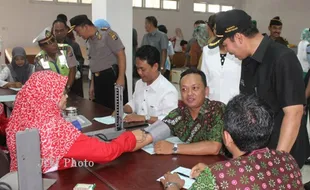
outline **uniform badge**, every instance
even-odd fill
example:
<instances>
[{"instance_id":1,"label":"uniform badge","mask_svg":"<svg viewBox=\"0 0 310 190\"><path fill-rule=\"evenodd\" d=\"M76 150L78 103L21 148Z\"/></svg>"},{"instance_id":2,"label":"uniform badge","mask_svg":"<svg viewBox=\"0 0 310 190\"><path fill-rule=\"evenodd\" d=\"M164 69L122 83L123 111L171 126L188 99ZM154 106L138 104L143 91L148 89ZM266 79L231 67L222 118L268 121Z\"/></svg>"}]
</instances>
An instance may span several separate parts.
<instances>
[{"instance_id":1,"label":"uniform badge","mask_svg":"<svg viewBox=\"0 0 310 190\"><path fill-rule=\"evenodd\" d=\"M109 35L113 40L117 40L118 38L118 36L116 34L116 32L115 34L112 30L110 33L109 31Z\"/></svg>"},{"instance_id":2,"label":"uniform badge","mask_svg":"<svg viewBox=\"0 0 310 190\"><path fill-rule=\"evenodd\" d=\"M52 35L50 31L48 30L46 30L45 33L45 37L47 38L51 36Z\"/></svg>"},{"instance_id":3,"label":"uniform badge","mask_svg":"<svg viewBox=\"0 0 310 190\"><path fill-rule=\"evenodd\" d=\"M102 36L98 30L95 35L96 35L99 40L103 39L102 38Z\"/></svg>"}]
</instances>

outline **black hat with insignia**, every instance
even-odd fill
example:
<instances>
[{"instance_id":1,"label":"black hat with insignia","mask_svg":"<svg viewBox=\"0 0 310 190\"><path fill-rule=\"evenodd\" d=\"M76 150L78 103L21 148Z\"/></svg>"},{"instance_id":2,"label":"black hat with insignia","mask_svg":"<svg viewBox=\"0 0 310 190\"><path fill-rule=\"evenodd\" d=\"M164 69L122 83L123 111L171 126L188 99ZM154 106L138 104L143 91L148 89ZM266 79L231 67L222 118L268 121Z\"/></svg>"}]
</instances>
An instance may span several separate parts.
<instances>
[{"instance_id":1,"label":"black hat with insignia","mask_svg":"<svg viewBox=\"0 0 310 190\"><path fill-rule=\"evenodd\" d=\"M251 27L252 23L251 16L249 16L246 12L242 10L235 9L229 11L221 12L216 15L215 22L215 32L216 38L210 43L208 44L209 48L214 48L218 46L222 41L228 37L230 37L239 32L250 27Z\"/></svg>"},{"instance_id":2,"label":"black hat with insignia","mask_svg":"<svg viewBox=\"0 0 310 190\"><path fill-rule=\"evenodd\" d=\"M78 15L70 19L70 24L71 26L69 32L73 30L74 30L75 27L82 25L93 25L92 21L86 16L88 15Z\"/></svg>"}]
</instances>

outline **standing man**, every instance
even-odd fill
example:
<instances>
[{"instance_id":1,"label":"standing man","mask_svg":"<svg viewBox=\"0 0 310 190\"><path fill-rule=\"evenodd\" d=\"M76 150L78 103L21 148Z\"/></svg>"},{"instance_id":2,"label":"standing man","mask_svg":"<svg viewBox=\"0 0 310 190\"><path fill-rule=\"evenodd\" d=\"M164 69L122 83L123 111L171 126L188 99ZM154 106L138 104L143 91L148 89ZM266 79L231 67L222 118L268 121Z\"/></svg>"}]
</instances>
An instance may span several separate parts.
<instances>
[{"instance_id":1,"label":"standing man","mask_svg":"<svg viewBox=\"0 0 310 190\"><path fill-rule=\"evenodd\" d=\"M275 41L276 41L286 46L290 45L289 44L289 43L285 38L281 37L282 27L283 26L282 21L281 21L279 16L278 16L274 17L274 18L270 20L270 23L268 28L270 32L270 33L269 37Z\"/></svg>"},{"instance_id":2,"label":"standing man","mask_svg":"<svg viewBox=\"0 0 310 190\"><path fill-rule=\"evenodd\" d=\"M80 73L79 78L75 80L75 81L72 87L72 91L79 96L84 97L83 92L83 78L82 80L83 72L83 68L84 60L79 44L74 41L68 37L68 27L65 21L58 19L53 22L53 34L55 37L57 41L57 43L62 44L67 44L71 46L73 50L75 56L78 62L77 61L78 65L77 68Z\"/></svg>"},{"instance_id":3,"label":"standing man","mask_svg":"<svg viewBox=\"0 0 310 190\"><path fill-rule=\"evenodd\" d=\"M219 13L216 17L216 34L217 38L209 45L211 48L216 46L221 42L228 52L235 55L238 59L242 60L248 57L246 65L242 64L242 71L240 85L240 93L247 94L255 94L265 100L272 109L274 113L275 120L274 129L268 147L274 149L291 153L298 163L299 167L303 166L305 161L310 155L309 141L308 140L306 126L301 123L303 115L303 107L305 103L305 90L302 75L302 70L299 62L293 51L286 47L275 42L267 36L264 37L252 23L251 18L248 14L241 10L233 10Z\"/></svg>"},{"instance_id":4,"label":"standing man","mask_svg":"<svg viewBox=\"0 0 310 190\"><path fill-rule=\"evenodd\" d=\"M157 19L153 16L147 16L145 20L145 27L147 34L144 35L142 41L141 46L146 45L150 45L156 47L158 51L159 51L161 55L160 64L161 73L164 74L166 70L165 68L165 64L167 57L168 39L167 35L157 29L157 23L158 25Z\"/></svg>"},{"instance_id":5,"label":"standing man","mask_svg":"<svg viewBox=\"0 0 310 190\"><path fill-rule=\"evenodd\" d=\"M126 80L125 74L126 68L126 61L125 48L122 42L117 34L110 28L105 28L101 29L96 28L86 15L79 15L70 19L71 29L74 29L77 35L88 41L89 47L89 66L92 73L91 85L90 86L89 95L90 99L95 99L95 103L96 102L114 110L115 110L115 100L114 96L115 92L114 88L114 84L120 85L124 87L123 102L125 105L128 101L128 96Z\"/></svg>"},{"instance_id":6,"label":"standing man","mask_svg":"<svg viewBox=\"0 0 310 190\"><path fill-rule=\"evenodd\" d=\"M51 70L60 74L64 76L68 76L68 81L66 87L67 91L69 91L74 83L76 72L77 61L74 54L72 49L70 45L64 44L58 44L49 27L46 27L33 41L33 43L37 42L41 49L41 51L36 55L34 63L35 63L35 71L44 70Z\"/></svg>"}]
</instances>

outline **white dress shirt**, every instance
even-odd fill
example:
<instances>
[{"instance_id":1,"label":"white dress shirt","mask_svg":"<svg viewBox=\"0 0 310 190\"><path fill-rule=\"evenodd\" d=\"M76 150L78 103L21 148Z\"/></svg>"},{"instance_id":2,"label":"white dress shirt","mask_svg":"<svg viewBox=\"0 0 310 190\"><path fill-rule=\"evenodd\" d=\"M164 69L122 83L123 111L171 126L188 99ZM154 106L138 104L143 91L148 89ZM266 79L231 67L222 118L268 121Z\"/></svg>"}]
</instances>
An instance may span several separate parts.
<instances>
[{"instance_id":1,"label":"white dress shirt","mask_svg":"<svg viewBox=\"0 0 310 190\"><path fill-rule=\"evenodd\" d=\"M303 71L304 72L308 72L308 71L310 67L307 57L307 52L306 50L309 43L308 41L305 40L301 41L298 45L297 56L301 64Z\"/></svg>"},{"instance_id":2,"label":"white dress shirt","mask_svg":"<svg viewBox=\"0 0 310 190\"><path fill-rule=\"evenodd\" d=\"M162 120L167 114L178 106L178 93L175 87L163 76L160 73L158 77L152 84L148 85L141 79L136 82L135 88L135 92L133 94L133 99L127 103L137 115L148 115L152 117L158 117L159 120Z\"/></svg>"},{"instance_id":3,"label":"white dress shirt","mask_svg":"<svg viewBox=\"0 0 310 190\"><path fill-rule=\"evenodd\" d=\"M11 74L10 69L6 66L1 70L0 75L0 87L2 87L8 83L9 82L14 82L14 80Z\"/></svg>"},{"instance_id":4,"label":"white dress shirt","mask_svg":"<svg viewBox=\"0 0 310 190\"><path fill-rule=\"evenodd\" d=\"M207 84L209 88L209 99L219 101L227 104L230 99L239 94L239 88L241 73L241 61L236 58L232 54L227 53L223 67L221 64L220 51L219 46L213 49L209 49L207 45L203 48L202 63L201 70L205 73L207 80Z\"/></svg>"}]
</instances>

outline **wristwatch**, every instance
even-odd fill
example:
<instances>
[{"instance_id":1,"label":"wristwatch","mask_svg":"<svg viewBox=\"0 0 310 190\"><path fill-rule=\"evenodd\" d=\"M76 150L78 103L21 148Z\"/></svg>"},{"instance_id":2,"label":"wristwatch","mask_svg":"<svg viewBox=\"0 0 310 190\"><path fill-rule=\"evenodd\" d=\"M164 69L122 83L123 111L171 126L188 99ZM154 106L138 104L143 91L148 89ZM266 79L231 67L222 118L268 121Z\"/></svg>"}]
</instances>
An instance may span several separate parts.
<instances>
[{"instance_id":1,"label":"wristwatch","mask_svg":"<svg viewBox=\"0 0 310 190\"><path fill-rule=\"evenodd\" d=\"M165 189L167 189L172 186L176 186L179 190L179 187L177 183L173 182L166 182L165 185Z\"/></svg>"},{"instance_id":2,"label":"wristwatch","mask_svg":"<svg viewBox=\"0 0 310 190\"><path fill-rule=\"evenodd\" d=\"M148 122L151 118L149 115L145 115L145 121Z\"/></svg>"},{"instance_id":3,"label":"wristwatch","mask_svg":"<svg viewBox=\"0 0 310 190\"><path fill-rule=\"evenodd\" d=\"M173 154L177 154L178 148L178 144L174 144L173 148L172 151L173 149Z\"/></svg>"}]
</instances>

